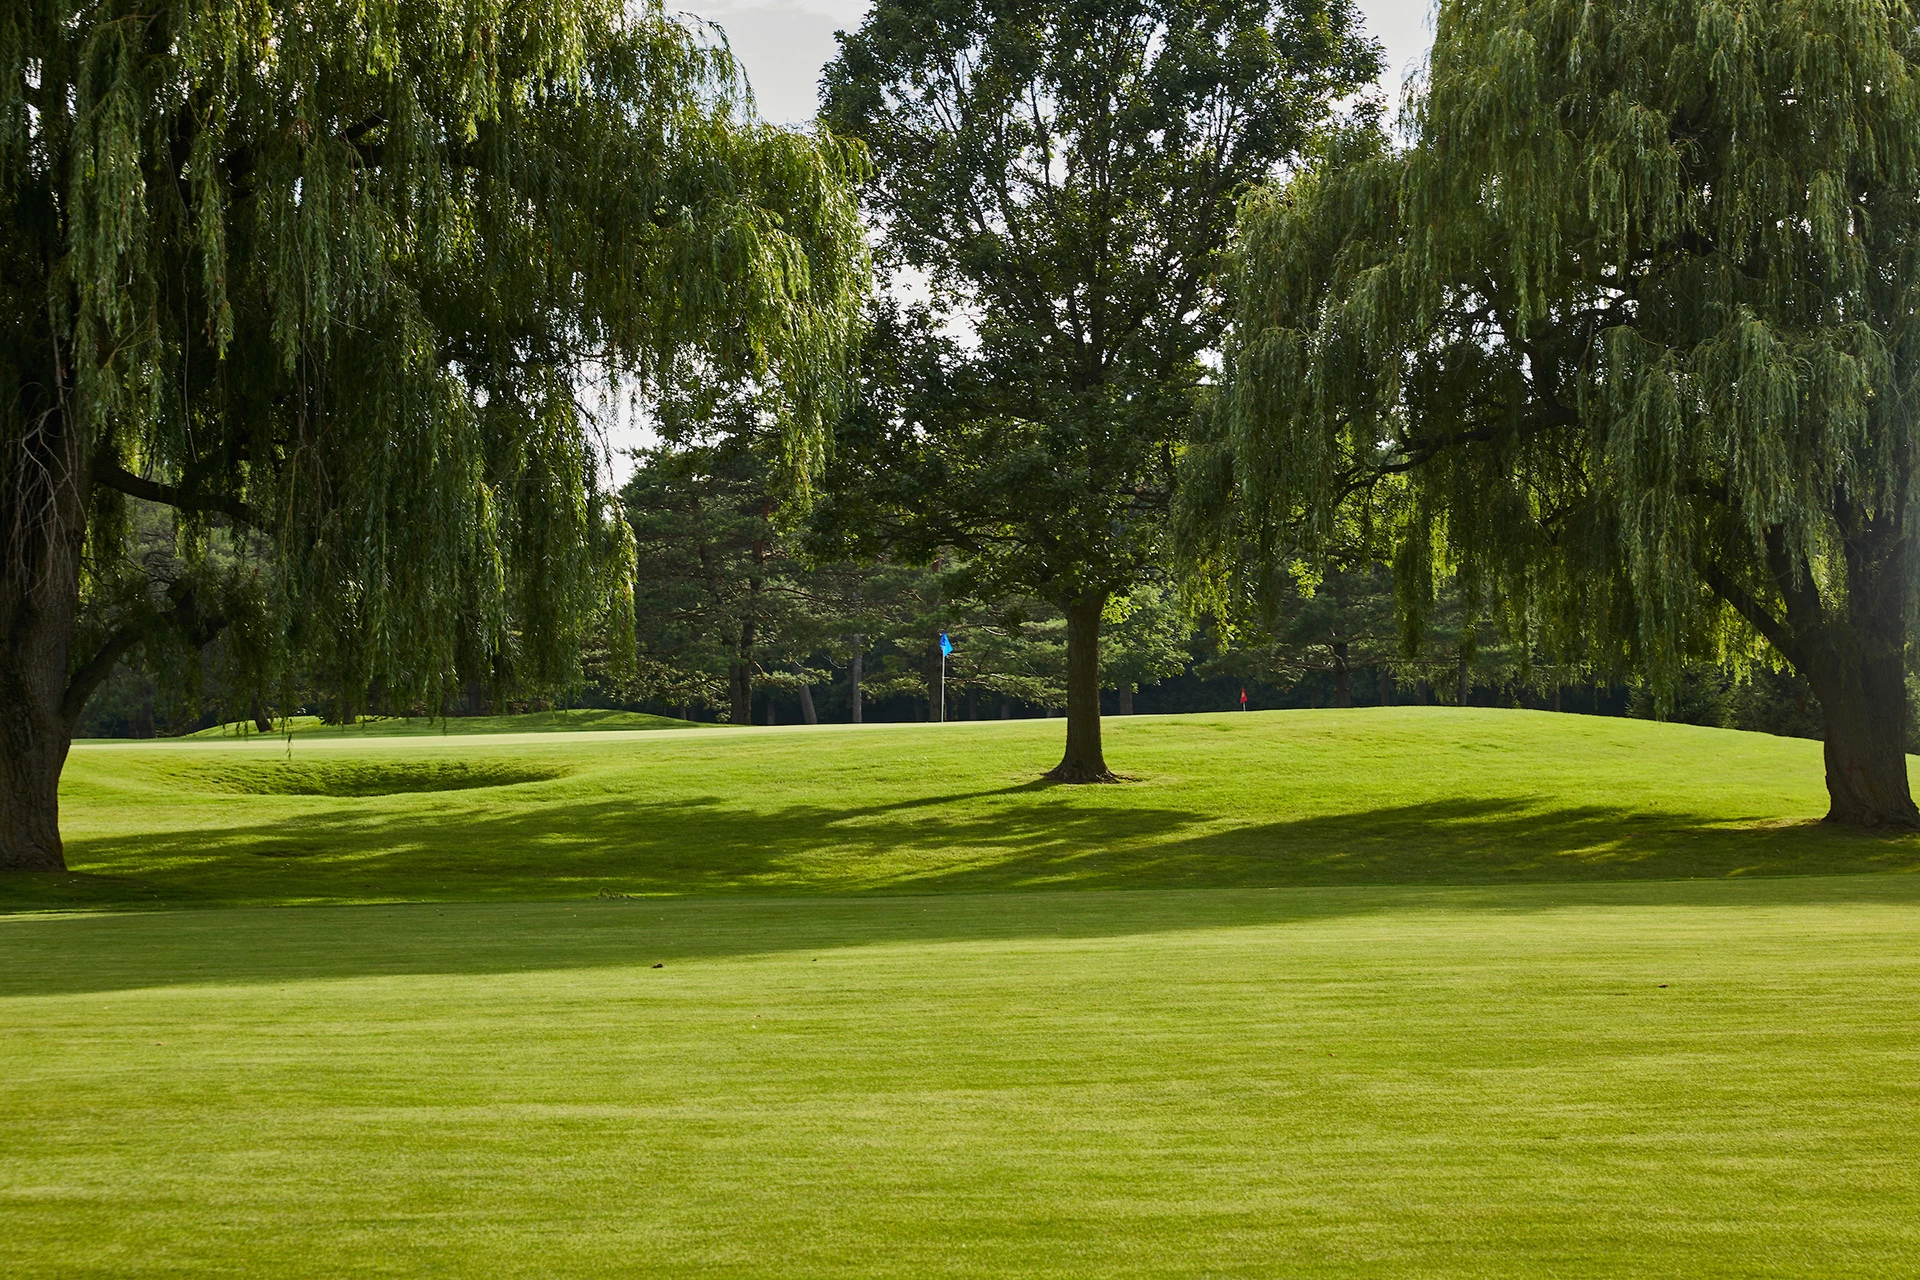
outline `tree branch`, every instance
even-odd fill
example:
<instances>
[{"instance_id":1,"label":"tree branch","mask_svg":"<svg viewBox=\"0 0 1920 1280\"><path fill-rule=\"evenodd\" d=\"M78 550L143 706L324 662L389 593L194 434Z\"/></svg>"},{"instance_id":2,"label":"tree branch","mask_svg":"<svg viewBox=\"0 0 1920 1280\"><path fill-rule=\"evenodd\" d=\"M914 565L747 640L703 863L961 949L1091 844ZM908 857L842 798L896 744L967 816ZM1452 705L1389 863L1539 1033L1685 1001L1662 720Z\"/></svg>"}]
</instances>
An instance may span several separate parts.
<instances>
[{"instance_id":1,"label":"tree branch","mask_svg":"<svg viewBox=\"0 0 1920 1280\"><path fill-rule=\"evenodd\" d=\"M1704 581L1713 594L1742 616L1785 657L1796 667L1804 671L1804 665L1791 631L1786 624L1777 618L1750 592L1735 582L1716 564L1709 563L1702 568Z\"/></svg>"},{"instance_id":2,"label":"tree branch","mask_svg":"<svg viewBox=\"0 0 1920 1280\"><path fill-rule=\"evenodd\" d=\"M97 458L92 468L92 477L95 482L133 497L173 507L184 512L211 513L223 514L236 523L255 528L261 527L261 522L250 507L236 499L201 498L187 492L178 486L164 484L134 475L112 461Z\"/></svg>"},{"instance_id":3,"label":"tree branch","mask_svg":"<svg viewBox=\"0 0 1920 1280\"><path fill-rule=\"evenodd\" d=\"M72 675L62 698L61 711L69 727L76 723L92 694L110 674L116 664L137 646L170 625L179 628L196 649L202 648L227 626L227 619L220 614L201 617L193 591L188 590L171 610L134 619L111 632L96 653Z\"/></svg>"}]
</instances>

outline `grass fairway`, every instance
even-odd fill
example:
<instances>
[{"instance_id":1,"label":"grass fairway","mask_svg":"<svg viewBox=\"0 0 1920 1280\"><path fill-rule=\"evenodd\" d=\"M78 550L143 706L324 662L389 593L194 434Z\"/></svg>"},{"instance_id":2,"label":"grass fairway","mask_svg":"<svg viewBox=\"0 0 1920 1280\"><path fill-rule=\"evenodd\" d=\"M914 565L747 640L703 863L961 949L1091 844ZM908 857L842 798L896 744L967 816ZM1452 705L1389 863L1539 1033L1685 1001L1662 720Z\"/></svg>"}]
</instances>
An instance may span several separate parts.
<instances>
[{"instance_id":1,"label":"grass fairway","mask_svg":"<svg viewBox=\"0 0 1920 1280\"><path fill-rule=\"evenodd\" d=\"M1819 811L1818 745L1633 722L1411 709L1116 722L1109 751L1132 785L1062 790L1029 783L1057 749L1058 723L312 744L77 749L66 794L74 878L4 884L18 913L0 920L0 1231L9 1274L380 1273L768 1276L1901 1276L1920 1264L1920 880L1917 842L1842 836L1807 824Z\"/></svg>"}]
</instances>

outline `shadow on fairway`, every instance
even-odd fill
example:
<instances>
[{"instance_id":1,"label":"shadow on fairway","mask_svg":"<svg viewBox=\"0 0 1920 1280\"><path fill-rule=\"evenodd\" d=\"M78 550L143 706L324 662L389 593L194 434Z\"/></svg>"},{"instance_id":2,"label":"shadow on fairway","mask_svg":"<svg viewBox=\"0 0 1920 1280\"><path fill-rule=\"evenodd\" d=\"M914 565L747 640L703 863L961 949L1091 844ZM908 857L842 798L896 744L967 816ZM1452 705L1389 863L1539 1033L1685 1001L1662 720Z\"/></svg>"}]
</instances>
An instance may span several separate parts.
<instances>
[{"instance_id":1,"label":"shadow on fairway","mask_svg":"<svg viewBox=\"0 0 1920 1280\"><path fill-rule=\"evenodd\" d=\"M1789 905L1920 905L1920 876L1857 876L1446 887L1343 887L1134 892L1071 891L919 896L654 898L560 902L416 903L310 908L236 908L0 918L0 997L66 995L191 985L253 987L310 981L432 975L480 977L597 968L630 968L635 984L672 979L683 965L740 957L792 955L795 970L818 974L859 948L1003 942L1064 943L1138 936L1140 965L1161 964L1151 938L1186 931L1298 925L1345 917L1478 913L1505 918L1573 909L1714 908L1747 913ZM991 962L990 953L954 952L956 970ZM1644 918L1628 915L1620 923L1622 941L1632 939Z\"/></svg>"},{"instance_id":2,"label":"shadow on fairway","mask_svg":"<svg viewBox=\"0 0 1920 1280\"><path fill-rule=\"evenodd\" d=\"M1553 808L1532 799L1450 799L1236 826L1229 817L1168 807L1103 805L1034 792L1055 789L1029 784L864 806L795 806L755 812L717 798L649 804L568 794L494 813L487 808L341 809L291 819L266 829L217 829L74 843L74 862L99 874L0 885L10 907L582 898L603 894L845 893L1394 884L1468 884L1846 874L1920 868L1920 840L1871 837L1809 823L1771 824L1593 806Z\"/></svg>"}]
</instances>

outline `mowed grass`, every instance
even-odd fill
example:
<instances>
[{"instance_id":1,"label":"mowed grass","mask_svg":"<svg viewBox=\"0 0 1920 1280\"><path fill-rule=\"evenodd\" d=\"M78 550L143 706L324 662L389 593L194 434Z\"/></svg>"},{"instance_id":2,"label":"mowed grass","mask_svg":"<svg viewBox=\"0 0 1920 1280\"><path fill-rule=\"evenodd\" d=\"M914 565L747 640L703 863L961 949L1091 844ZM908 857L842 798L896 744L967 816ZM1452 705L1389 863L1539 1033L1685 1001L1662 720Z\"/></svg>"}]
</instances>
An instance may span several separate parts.
<instances>
[{"instance_id":1,"label":"mowed grass","mask_svg":"<svg viewBox=\"0 0 1920 1280\"><path fill-rule=\"evenodd\" d=\"M1907 1276L1920 1268L1920 881L1903 875L1464 889L1352 888L641 900L18 916L0 922L0 1225L9 1275L352 1274L927 1277Z\"/></svg>"},{"instance_id":2,"label":"mowed grass","mask_svg":"<svg viewBox=\"0 0 1920 1280\"><path fill-rule=\"evenodd\" d=\"M0 881L17 911L0 922L0 1232L8 1274L411 1274L711 1276L1900 1276L1920 1265L1920 847L1822 829L1818 745L1679 727L1520 713L1401 709L1110 721L1110 760L1137 780L1114 788L1046 788L1031 781L1057 754L1059 722L320 743L80 748L65 789L72 878Z\"/></svg>"},{"instance_id":3,"label":"mowed grass","mask_svg":"<svg viewBox=\"0 0 1920 1280\"><path fill-rule=\"evenodd\" d=\"M1507 711L1407 708L1109 720L1109 762L1136 780L1121 786L1057 787L1035 781L1059 756L1059 720L923 725L304 741L278 739L75 747L66 771L63 820L76 877L0 880L0 905L210 904L592 897L596 894L932 892L1046 888L1265 887L1276 885L1501 882L1838 873L1920 867L1920 842L1859 836L1818 826L1825 805L1818 743L1647 722Z\"/></svg>"}]
</instances>

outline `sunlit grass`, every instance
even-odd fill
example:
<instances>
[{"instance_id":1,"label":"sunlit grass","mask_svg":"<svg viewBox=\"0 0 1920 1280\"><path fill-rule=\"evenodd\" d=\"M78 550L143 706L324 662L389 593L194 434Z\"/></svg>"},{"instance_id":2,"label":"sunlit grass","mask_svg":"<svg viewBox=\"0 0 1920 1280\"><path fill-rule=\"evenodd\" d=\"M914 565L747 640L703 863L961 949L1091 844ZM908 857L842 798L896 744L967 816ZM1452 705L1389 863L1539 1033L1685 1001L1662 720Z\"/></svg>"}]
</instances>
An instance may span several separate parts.
<instances>
[{"instance_id":1,"label":"sunlit grass","mask_svg":"<svg viewBox=\"0 0 1920 1280\"><path fill-rule=\"evenodd\" d=\"M1109 720L1109 760L1135 780L1120 786L1057 788L1035 780L1058 757L1059 721L563 735L500 739L381 738L76 747L66 773L64 822L75 879L0 882L13 904L302 902L740 892L913 892L1053 887L1107 888L1546 881L1826 873L1920 866L1920 841L1870 838L1817 826L1825 807L1818 743L1638 721L1515 712L1411 708Z\"/></svg>"},{"instance_id":2,"label":"sunlit grass","mask_svg":"<svg viewBox=\"0 0 1920 1280\"><path fill-rule=\"evenodd\" d=\"M1110 721L1109 757L1131 783L1067 789L1034 781L1058 754L1060 722L101 746L76 749L64 788L72 876L0 880L15 914L0 919L0 1233L8 1275L391 1274L877 1277L1901 1276L1920 1264L1920 843L1822 829L1818 744L1690 728L1515 712L1401 709Z\"/></svg>"}]
</instances>

